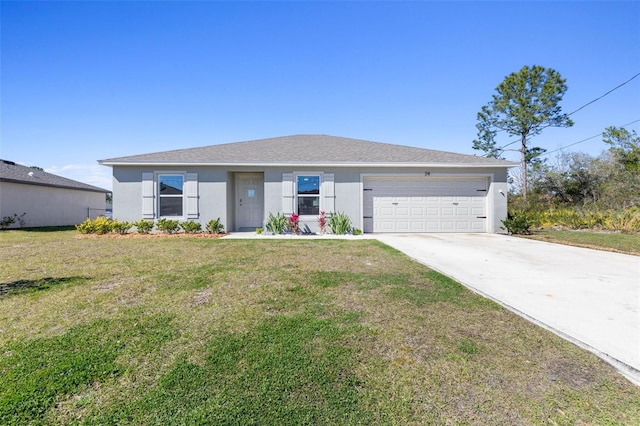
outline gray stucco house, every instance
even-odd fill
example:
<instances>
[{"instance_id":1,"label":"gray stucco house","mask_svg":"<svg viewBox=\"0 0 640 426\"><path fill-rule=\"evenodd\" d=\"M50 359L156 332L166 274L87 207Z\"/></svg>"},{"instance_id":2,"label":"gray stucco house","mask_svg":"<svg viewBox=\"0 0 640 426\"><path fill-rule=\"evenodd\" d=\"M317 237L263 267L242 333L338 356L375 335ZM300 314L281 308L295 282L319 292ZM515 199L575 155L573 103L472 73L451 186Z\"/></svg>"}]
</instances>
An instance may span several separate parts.
<instances>
[{"instance_id":1,"label":"gray stucco house","mask_svg":"<svg viewBox=\"0 0 640 426\"><path fill-rule=\"evenodd\" d=\"M94 218L99 215L105 214L106 202L106 195L110 191L80 182L21 165L5 160L0 160L0 219L17 216L22 218L25 227L62 226L79 224L89 217ZM8 227L13 228L21 226L17 222Z\"/></svg>"},{"instance_id":2,"label":"gray stucco house","mask_svg":"<svg viewBox=\"0 0 640 426\"><path fill-rule=\"evenodd\" d=\"M220 217L227 231L243 231L263 227L269 213L300 214L301 225L314 232L318 230L317 218L320 211L346 213L351 217L354 226L366 232L501 232L501 221L507 214L507 169L516 163L496 159L325 135L296 135L290 136L161 152L100 160L100 164L113 167L113 216L121 220L157 219L161 217L205 222Z\"/></svg>"}]
</instances>

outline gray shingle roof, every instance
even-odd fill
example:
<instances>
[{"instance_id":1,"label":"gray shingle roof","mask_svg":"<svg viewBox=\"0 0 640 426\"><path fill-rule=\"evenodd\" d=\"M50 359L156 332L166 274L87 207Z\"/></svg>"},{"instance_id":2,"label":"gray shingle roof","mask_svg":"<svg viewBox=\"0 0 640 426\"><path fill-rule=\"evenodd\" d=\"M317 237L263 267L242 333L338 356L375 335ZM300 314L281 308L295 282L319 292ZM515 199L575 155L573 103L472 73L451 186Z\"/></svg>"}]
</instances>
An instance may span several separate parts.
<instances>
[{"instance_id":1,"label":"gray shingle roof","mask_svg":"<svg viewBox=\"0 0 640 426\"><path fill-rule=\"evenodd\" d=\"M108 193L109 191L104 189L83 183L45 172L41 170L24 166L5 160L0 160L0 182L7 182L52 187L97 192Z\"/></svg>"},{"instance_id":2,"label":"gray shingle roof","mask_svg":"<svg viewBox=\"0 0 640 426\"><path fill-rule=\"evenodd\" d=\"M289 136L192 148L106 159L98 161L105 165L117 165L152 164L193 165L197 164L218 165L232 164L237 165L281 165L285 164L308 165L389 165L445 165L487 167L513 167L516 163L490 158L405 146L347 138L323 135L295 135Z\"/></svg>"}]
</instances>

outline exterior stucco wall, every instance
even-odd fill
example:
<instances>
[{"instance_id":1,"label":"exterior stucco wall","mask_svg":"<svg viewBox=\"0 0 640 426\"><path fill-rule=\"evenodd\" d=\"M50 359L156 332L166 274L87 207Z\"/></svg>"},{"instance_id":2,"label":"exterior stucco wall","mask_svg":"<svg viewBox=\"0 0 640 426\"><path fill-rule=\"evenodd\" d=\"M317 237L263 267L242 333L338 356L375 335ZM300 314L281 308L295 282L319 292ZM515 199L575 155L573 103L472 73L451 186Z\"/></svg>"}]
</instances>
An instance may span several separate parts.
<instances>
[{"instance_id":1,"label":"exterior stucco wall","mask_svg":"<svg viewBox=\"0 0 640 426\"><path fill-rule=\"evenodd\" d=\"M205 225L209 220L219 218L226 225L228 221L227 212L227 171L221 168L185 167L113 167L113 217L125 221L139 221L142 217L142 173L198 173L198 190L199 218L195 220Z\"/></svg>"},{"instance_id":2,"label":"exterior stucco wall","mask_svg":"<svg viewBox=\"0 0 640 426\"><path fill-rule=\"evenodd\" d=\"M275 214L283 210L283 173L333 173L335 182L335 211L345 213L351 217L354 227L363 229L362 199L363 179L367 176L424 176L428 173L430 177L481 176L489 180L489 190L487 194L488 220L487 232L503 232L501 220L506 217L507 174L505 169L481 168L441 168L426 170L422 168L381 168L371 167L361 168L283 167L133 167L115 166L113 172L113 216L121 220L136 221L142 217L142 173L173 172L198 173L199 216L198 221L204 225L210 220L219 217L227 230L234 230L235 211L234 200L235 195L234 182L236 173L261 172L264 177L264 220L271 213ZM302 226L307 225L311 231L318 231L317 221L315 217L302 217Z\"/></svg>"},{"instance_id":3,"label":"exterior stucco wall","mask_svg":"<svg viewBox=\"0 0 640 426\"><path fill-rule=\"evenodd\" d=\"M0 218L27 213L24 217L25 227L58 226L68 226L82 223L88 216L95 217L105 212L106 202L106 197L104 193L43 186L22 184L7 182L0 182ZM15 223L12 228L19 227Z\"/></svg>"}]
</instances>

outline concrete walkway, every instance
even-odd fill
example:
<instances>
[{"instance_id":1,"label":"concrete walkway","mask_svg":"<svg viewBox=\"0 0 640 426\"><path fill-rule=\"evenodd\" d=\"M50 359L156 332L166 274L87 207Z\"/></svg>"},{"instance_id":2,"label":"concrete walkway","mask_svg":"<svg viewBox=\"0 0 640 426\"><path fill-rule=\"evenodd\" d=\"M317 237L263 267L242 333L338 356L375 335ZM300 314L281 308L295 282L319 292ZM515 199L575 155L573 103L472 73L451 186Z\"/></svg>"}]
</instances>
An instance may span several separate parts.
<instances>
[{"instance_id":1,"label":"concrete walkway","mask_svg":"<svg viewBox=\"0 0 640 426\"><path fill-rule=\"evenodd\" d=\"M378 240L403 252L420 262L453 278L475 291L494 300L513 311L573 342L593 352L616 367L632 381L640 386L640 257L548 243L495 234L376 234Z\"/></svg>"}]
</instances>

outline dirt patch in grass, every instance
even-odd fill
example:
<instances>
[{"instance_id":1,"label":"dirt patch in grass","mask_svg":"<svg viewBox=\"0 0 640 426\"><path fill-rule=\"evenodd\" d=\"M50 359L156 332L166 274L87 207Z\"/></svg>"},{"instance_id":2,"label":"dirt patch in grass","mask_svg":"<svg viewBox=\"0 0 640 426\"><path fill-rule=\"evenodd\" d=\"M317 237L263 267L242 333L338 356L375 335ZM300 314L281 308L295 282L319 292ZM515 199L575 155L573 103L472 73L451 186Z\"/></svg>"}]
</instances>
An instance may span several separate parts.
<instances>
[{"instance_id":1,"label":"dirt patch in grass","mask_svg":"<svg viewBox=\"0 0 640 426\"><path fill-rule=\"evenodd\" d=\"M38 290L0 296L0 352L6 362L0 362L0 395L20 395L13 401L34 401L35 410L18 404L0 414L1 424L98 424L135 423L153 425L178 423L347 424L640 424L640 390L598 358L465 289L456 282L373 240L226 240L202 238L76 238L76 232L0 234L0 283L37 282L48 278L83 277L83 281L61 283ZM46 387L23 381L36 376ZM76 360L78 368L64 363L67 358ZM56 360L47 371L46 359ZM72 383L62 379L72 372Z\"/></svg>"},{"instance_id":2,"label":"dirt patch in grass","mask_svg":"<svg viewBox=\"0 0 640 426\"><path fill-rule=\"evenodd\" d=\"M112 290L119 286L120 284L119 282L111 281L113 282L108 282L100 284L95 287L96 291L101 292L107 292Z\"/></svg>"},{"instance_id":3,"label":"dirt patch in grass","mask_svg":"<svg viewBox=\"0 0 640 426\"><path fill-rule=\"evenodd\" d=\"M210 297L213 295L213 291L210 289L204 289L196 294L193 298L193 299L192 303L197 306L202 305L209 302Z\"/></svg>"}]
</instances>

